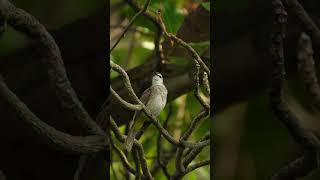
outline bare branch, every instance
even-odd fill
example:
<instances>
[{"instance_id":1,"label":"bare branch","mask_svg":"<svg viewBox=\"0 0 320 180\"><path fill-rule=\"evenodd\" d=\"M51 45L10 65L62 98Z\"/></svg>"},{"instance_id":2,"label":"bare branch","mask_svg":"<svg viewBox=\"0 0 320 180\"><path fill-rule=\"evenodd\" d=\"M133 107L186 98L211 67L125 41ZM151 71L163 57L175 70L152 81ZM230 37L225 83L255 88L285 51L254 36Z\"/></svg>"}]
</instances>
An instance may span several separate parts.
<instances>
[{"instance_id":1,"label":"bare branch","mask_svg":"<svg viewBox=\"0 0 320 180\"><path fill-rule=\"evenodd\" d=\"M162 170L167 178L168 179L170 179L170 175L167 168L166 169L166 165L162 162L161 143L161 134L160 132L157 140L157 162L160 166ZM168 122L172 113L172 104L170 103L169 107L169 111L165 121L163 124L163 127L166 129Z\"/></svg>"},{"instance_id":2,"label":"bare branch","mask_svg":"<svg viewBox=\"0 0 320 180\"><path fill-rule=\"evenodd\" d=\"M305 32L306 31L312 37L313 41L317 44L318 48L320 47L320 31L319 29L308 14L303 7L298 1L299 0L283 0L284 4L288 9L289 12L294 15L301 25Z\"/></svg>"},{"instance_id":3,"label":"bare branch","mask_svg":"<svg viewBox=\"0 0 320 180\"><path fill-rule=\"evenodd\" d=\"M201 161L192 165L191 165L186 169L185 174L186 174L196 169L210 164L210 160L205 160Z\"/></svg>"},{"instance_id":4,"label":"bare branch","mask_svg":"<svg viewBox=\"0 0 320 180\"><path fill-rule=\"evenodd\" d=\"M142 146L135 138L134 143L134 150L135 148L138 152L141 163L143 174L146 178L151 179L153 179L151 174L148 168L146 159L145 159L144 155L144 151ZM126 137L120 133L119 129L114 121L112 117L110 117L110 126L111 130L112 130L119 141L123 143L125 142Z\"/></svg>"},{"instance_id":5,"label":"bare branch","mask_svg":"<svg viewBox=\"0 0 320 180\"><path fill-rule=\"evenodd\" d=\"M112 88L113 87L110 87L110 91L111 93L118 101L120 103L125 107L130 110L138 111L142 109L142 106L138 104L138 105L133 104L129 103L121 98Z\"/></svg>"},{"instance_id":6,"label":"bare branch","mask_svg":"<svg viewBox=\"0 0 320 180\"><path fill-rule=\"evenodd\" d=\"M185 152L186 155L183 161L184 168L185 167L187 167L192 161L193 160L194 160L197 155L201 152L204 147L200 147L202 148L195 148L187 150L186 154ZM210 139L210 132L207 133L199 140L200 142L203 141Z\"/></svg>"},{"instance_id":7,"label":"bare branch","mask_svg":"<svg viewBox=\"0 0 320 180\"><path fill-rule=\"evenodd\" d=\"M285 70L284 63L285 63L283 47L283 41L285 37L285 28L287 20L287 14L282 4L281 0L272 0L273 12L273 29L271 37L272 42L270 50L271 54L273 70L272 75L272 83L270 93L270 104L276 116L282 121L289 131L291 135L306 151L317 152L319 151L320 143L318 139L314 134L303 127L300 123L298 119L290 110L288 106L285 102L283 98L283 84L285 80ZM295 169L310 169L303 167L309 165L305 163L301 163L301 160L299 160L284 168L288 173L288 177L292 177L292 179L300 176L300 174L296 174ZM278 178L278 173L273 176Z\"/></svg>"},{"instance_id":8,"label":"bare branch","mask_svg":"<svg viewBox=\"0 0 320 180\"><path fill-rule=\"evenodd\" d=\"M9 89L3 80L2 76L0 74L0 99L13 109L13 110L26 125L38 134L42 141L51 146L55 147L55 148L66 152L73 153L82 154L95 153L103 150L107 147L108 143L106 136L96 135L87 136L83 137L79 137L70 135L57 130L54 128L43 122L33 113L29 109L13 92L9 90Z\"/></svg>"},{"instance_id":9,"label":"bare branch","mask_svg":"<svg viewBox=\"0 0 320 180\"><path fill-rule=\"evenodd\" d=\"M317 167L317 160L315 157L317 156L316 153L309 152L305 152L302 156L291 162L287 165L283 167L276 173L271 177L271 180L291 180L296 178L297 177L302 177L308 175L311 171Z\"/></svg>"},{"instance_id":10,"label":"bare branch","mask_svg":"<svg viewBox=\"0 0 320 180\"><path fill-rule=\"evenodd\" d=\"M4 6L1 6L0 9L4 14L8 24L18 31L22 32L26 35L31 39L37 42L37 48L41 54L41 58L47 69L49 79L63 108L71 117L75 119L89 132L94 134L98 134L102 135L104 133L101 129L91 118L80 102L76 94L69 81L65 70L64 65L59 48L53 38L48 32L42 24L35 18L23 10L15 7L8 0L3 0Z\"/></svg>"},{"instance_id":11,"label":"bare branch","mask_svg":"<svg viewBox=\"0 0 320 180\"><path fill-rule=\"evenodd\" d=\"M318 109L320 108L320 88L318 84L318 81L314 65L315 64L313 56L313 52L312 43L310 37L305 33L301 33L301 35L298 44L298 50L297 54L298 64L298 69L301 75L306 87L309 94L311 95L313 102Z\"/></svg>"}]
</instances>

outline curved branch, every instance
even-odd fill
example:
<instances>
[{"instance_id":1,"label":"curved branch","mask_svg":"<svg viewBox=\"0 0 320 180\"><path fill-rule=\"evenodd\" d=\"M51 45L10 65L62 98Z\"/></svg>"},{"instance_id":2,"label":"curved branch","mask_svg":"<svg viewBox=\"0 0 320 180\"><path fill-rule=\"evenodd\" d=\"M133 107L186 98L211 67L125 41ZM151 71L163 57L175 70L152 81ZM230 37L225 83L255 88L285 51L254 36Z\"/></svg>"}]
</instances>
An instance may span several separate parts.
<instances>
[{"instance_id":1,"label":"curved branch","mask_svg":"<svg viewBox=\"0 0 320 180\"><path fill-rule=\"evenodd\" d=\"M297 177L301 177L305 176L310 172L317 167L317 159L315 158L316 154L309 152L305 152L302 156L291 162L287 165L284 167L283 167L271 177L271 180L291 180Z\"/></svg>"},{"instance_id":2,"label":"curved branch","mask_svg":"<svg viewBox=\"0 0 320 180\"><path fill-rule=\"evenodd\" d=\"M0 98L12 108L19 117L22 120L34 131L36 132L45 143L58 149L66 152L80 154L87 154L99 152L107 148L108 142L105 136L98 135L94 135L82 137L73 136L59 131L45 123L40 120L36 115L32 113L24 103L20 101L20 99L8 88L0 74Z\"/></svg>"},{"instance_id":3,"label":"curved branch","mask_svg":"<svg viewBox=\"0 0 320 180\"><path fill-rule=\"evenodd\" d=\"M299 121L295 115L291 112L288 106L284 101L283 96L283 84L285 80L285 74L283 45L283 41L285 33L285 27L287 15L282 4L280 0L273 0L274 16L274 28L273 28L271 49L270 49L273 66L272 79L272 83L270 93L270 104L275 114L287 127L294 139L300 144L304 147L308 149L318 149L320 146L320 142L314 134L310 132L300 125Z\"/></svg>"},{"instance_id":4,"label":"curved branch","mask_svg":"<svg viewBox=\"0 0 320 180\"><path fill-rule=\"evenodd\" d=\"M110 87L110 91L111 93L118 101L120 103L125 107L128 109L136 111L138 111L142 109L142 106L140 105L133 104L129 103L121 98L113 89L114 88Z\"/></svg>"},{"instance_id":5,"label":"curved branch","mask_svg":"<svg viewBox=\"0 0 320 180\"><path fill-rule=\"evenodd\" d=\"M297 17L296 18L303 27L308 34L312 36L313 41L317 44L318 47L320 47L320 30L316 25L308 14L303 7L298 1L299 0L284 0L284 4L293 15Z\"/></svg>"},{"instance_id":6,"label":"curved branch","mask_svg":"<svg viewBox=\"0 0 320 180\"><path fill-rule=\"evenodd\" d=\"M142 146L135 138L134 143L134 148L138 151L138 155L140 159L140 162L142 167L143 175L147 178L152 180L153 179L151 174L148 168L146 159L145 159L144 155L144 151ZM113 132L118 140L123 143L125 142L126 137L120 133L119 129L112 117L110 117L110 127Z\"/></svg>"},{"instance_id":7,"label":"curved branch","mask_svg":"<svg viewBox=\"0 0 320 180\"><path fill-rule=\"evenodd\" d=\"M122 162L124 166L130 173L134 174L136 173L134 169L130 164L125 155L112 141L112 139L110 139L111 143L110 143L112 147L118 155Z\"/></svg>"},{"instance_id":8,"label":"curved branch","mask_svg":"<svg viewBox=\"0 0 320 180\"><path fill-rule=\"evenodd\" d=\"M270 93L270 104L275 114L279 119L287 128L293 138L307 151L315 152L319 152L320 143L317 137L311 132L306 129L299 123L299 119L291 112L288 106L285 102L283 96L283 84L285 80L285 69L284 65L285 61L284 56L284 45L283 41L285 37L285 28L287 20L287 14L282 4L281 0L272 0L273 12L273 29L271 37L272 42L270 50L272 61L272 65L273 69L272 74L272 81ZM282 169L287 169L290 174L288 174L288 177L293 177L289 179L293 179L300 176L300 174L296 174L295 168L300 169L305 169L305 166L308 166L308 163L304 163L303 160L297 160L290 165L284 168ZM306 174L310 172L305 171L304 173ZM277 173L274 177L278 177ZM293 164L295 166L290 166ZM313 170L308 168L306 169Z\"/></svg>"},{"instance_id":9,"label":"curved branch","mask_svg":"<svg viewBox=\"0 0 320 180\"><path fill-rule=\"evenodd\" d=\"M189 166L186 170L184 175L185 175L190 172L201 167L205 166L210 164L210 160L204 160L199 162L198 162Z\"/></svg>"},{"instance_id":10,"label":"curved branch","mask_svg":"<svg viewBox=\"0 0 320 180\"><path fill-rule=\"evenodd\" d=\"M319 110L320 106L320 88L319 86L315 68L314 64L315 64L313 56L313 51L312 42L310 38L307 34L303 32L300 36L298 46L297 58L298 60L298 68L299 72L301 75L304 82L306 88L308 92L311 96L314 104Z\"/></svg>"},{"instance_id":11,"label":"curved branch","mask_svg":"<svg viewBox=\"0 0 320 180\"><path fill-rule=\"evenodd\" d=\"M210 141L206 141L197 143L192 143L185 141L182 139L180 139L180 141L175 140L170 134L155 117L151 116L151 114L144 104L142 103L135 93L131 85L129 77L125 71L120 66L116 64L112 61L110 61L110 65L112 69L118 72L121 76L125 84L125 86L128 90L131 97L139 104L143 107L143 110L146 115L158 129L163 136L171 143L177 146L183 146L192 148L197 147L201 147L206 145L210 143Z\"/></svg>"},{"instance_id":12,"label":"curved branch","mask_svg":"<svg viewBox=\"0 0 320 180\"><path fill-rule=\"evenodd\" d=\"M42 61L47 69L49 79L64 110L80 123L85 129L91 133L103 135L102 129L93 121L87 112L83 107L70 83L65 70L64 65L59 48L53 38L48 32L44 26L35 18L31 15L21 9L17 8L9 2L5 0L3 0L4 6L0 7L0 9L4 14L8 24L18 31L22 32L26 35L31 39L37 42L37 48L40 53Z\"/></svg>"},{"instance_id":13,"label":"curved branch","mask_svg":"<svg viewBox=\"0 0 320 180\"><path fill-rule=\"evenodd\" d=\"M186 168L192 161L193 160L194 160L197 155L201 152L204 147L200 147L202 148L198 148L190 149L185 153L186 155L183 161L183 164ZM200 142L203 141L210 139L210 132L206 134L199 140Z\"/></svg>"}]
</instances>

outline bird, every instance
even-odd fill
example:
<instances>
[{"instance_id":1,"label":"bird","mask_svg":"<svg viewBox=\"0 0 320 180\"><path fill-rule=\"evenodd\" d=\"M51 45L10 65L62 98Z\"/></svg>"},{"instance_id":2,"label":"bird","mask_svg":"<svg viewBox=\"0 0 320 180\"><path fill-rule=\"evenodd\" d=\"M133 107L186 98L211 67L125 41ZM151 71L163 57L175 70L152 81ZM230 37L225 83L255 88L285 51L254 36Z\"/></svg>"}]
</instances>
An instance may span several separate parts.
<instances>
[{"instance_id":1,"label":"bird","mask_svg":"<svg viewBox=\"0 0 320 180\"><path fill-rule=\"evenodd\" d=\"M155 72L152 78L152 84L149 88L144 91L140 99L143 104L144 104L151 114L151 116L156 117L159 115L164 108L166 104L168 91L166 87L163 82L163 77L159 72ZM141 123L142 125L144 121L138 123L139 120L137 119L141 113L141 109L140 111L135 111L131 124L132 124L129 130L127 137L125 141L125 149L129 152L131 151L135 138L137 134L141 128Z\"/></svg>"}]
</instances>

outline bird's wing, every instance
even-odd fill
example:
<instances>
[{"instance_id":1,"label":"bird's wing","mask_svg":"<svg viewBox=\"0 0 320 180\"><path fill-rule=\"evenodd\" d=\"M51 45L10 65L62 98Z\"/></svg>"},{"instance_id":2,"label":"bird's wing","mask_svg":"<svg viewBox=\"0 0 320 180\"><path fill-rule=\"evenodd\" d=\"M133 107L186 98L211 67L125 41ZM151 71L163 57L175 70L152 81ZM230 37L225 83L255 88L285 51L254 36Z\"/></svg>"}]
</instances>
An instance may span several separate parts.
<instances>
[{"instance_id":1,"label":"bird's wing","mask_svg":"<svg viewBox=\"0 0 320 180\"><path fill-rule=\"evenodd\" d=\"M151 88L149 88L145 90L142 95L140 99L142 102L143 103L146 105L148 101L152 91L151 92Z\"/></svg>"},{"instance_id":2,"label":"bird's wing","mask_svg":"<svg viewBox=\"0 0 320 180\"><path fill-rule=\"evenodd\" d=\"M151 92L151 88L149 88L145 90L142 95L140 99L143 104L147 105L148 101L152 91ZM141 111L136 111L134 115L133 120L138 117L141 113Z\"/></svg>"},{"instance_id":3,"label":"bird's wing","mask_svg":"<svg viewBox=\"0 0 320 180\"><path fill-rule=\"evenodd\" d=\"M125 149L129 152L131 151L134 141L134 140L140 129L142 125L138 123L137 122L136 118L138 118L142 111L141 110L139 111L135 111L132 121L131 121L129 126L130 128L129 132L125 141ZM152 91L151 91L150 87L143 92L143 93L140 99L142 103L147 104Z\"/></svg>"}]
</instances>

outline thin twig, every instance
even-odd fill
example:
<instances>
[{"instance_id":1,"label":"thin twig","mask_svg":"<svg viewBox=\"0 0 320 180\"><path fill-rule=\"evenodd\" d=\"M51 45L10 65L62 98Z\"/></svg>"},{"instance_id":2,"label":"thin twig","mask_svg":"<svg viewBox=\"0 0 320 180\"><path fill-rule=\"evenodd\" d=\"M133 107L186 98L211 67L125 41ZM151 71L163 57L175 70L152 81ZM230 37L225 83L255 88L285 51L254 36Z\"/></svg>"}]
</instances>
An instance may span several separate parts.
<instances>
[{"instance_id":1,"label":"thin twig","mask_svg":"<svg viewBox=\"0 0 320 180\"><path fill-rule=\"evenodd\" d=\"M192 161L193 160L194 160L197 155L201 152L204 147L200 148L196 148L190 149L186 152L186 155L184 159L183 158L183 163L184 167L187 167ZM210 132L209 132L205 134L204 137L199 140L200 142L203 141L210 139Z\"/></svg>"},{"instance_id":2,"label":"thin twig","mask_svg":"<svg viewBox=\"0 0 320 180\"><path fill-rule=\"evenodd\" d=\"M143 173L144 177L149 179L153 179L151 174L147 165L147 162L144 156L144 151L142 146L135 138L133 146L133 148L137 150L140 160ZM110 127L113 132L118 140L123 143L125 142L126 137L120 133L119 129L112 117L110 117Z\"/></svg>"},{"instance_id":3,"label":"thin twig","mask_svg":"<svg viewBox=\"0 0 320 180\"><path fill-rule=\"evenodd\" d=\"M138 111L142 109L142 106L138 104L133 104L129 103L123 99L114 91L112 87L110 87L110 91L112 95L113 96L114 96L116 100L118 100L119 103L123 106L130 110Z\"/></svg>"},{"instance_id":4,"label":"thin twig","mask_svg":"<svg viewBox=\"0 0 320 180\"><path fill-rule=\"evenodd\" d=\"M130 31L134 33L138 33L146 36L152 36L153 38L153 33L144 31L143 29L136 28L132 28L132 27L127 30ZM124 29L127 27L123 25L110 25L110 28L113 29L119 28Z\"/></svg>"},{"instance_id":5,"label":"thin twig","mask_svg":"<svg viewBox=\"0 0 320 180\"><path fill-rule=\"evenodd\" d=\"M110 141L111 147L113 148L118 155L121 160L121 161L126 169L131 173L134 174L136 173L134 169L131 165L127 159L125 155L112 141L111 139Z\"/></svg>"},{"instance_id":6,"label":"thin twig","mask_svg":"<svg viewBox=\"0 0 320 180\"><path fill-rule=\"evenodd\" d=\"M127 26L122 33L115 43L110 50L110 54L116 46L117 46L120 41L124 36L130 27L134 22L142 13L146 11L149 5L151 0L146 0L146 2L142 9L136 14L135 15L128 24Z\"/></svg>"},{"instance_id":7,"label":"thin twig","mask_svg":"<svg viewBox=\"0 0 320 180\"><path fill-rule=\"evenodd\" d=\"M188 44L181 39L176 36L172 34L167 32L164 24L161 17L161 13L160 11L156 12L159 14L155 15L154 15L148 12L143 12L142 15L143 15L155 24L155 26L159 29L169 38L173 40L185 48L191 53L193 57L192 59L198 61L198 62L208 75L209 77L210 75L210 71L206 64L203 62L201 58L195 50ZM142 9L135 0L126 0L131 7L135 10L140 12Z\"/></svg>"},{"instance_id":8,"label":"thin twig","mask_svg":"<svg viewBox=\"0 0 320 180\"><path fill-rule=\"evenodd\" d=\"M136 180L140 180L141 179L140 164L140 159L137 149L133 149L133 158L135 163L136 169L135 168L136 173L135 174L135 178Z\"/></svg>"},{"instance_id":9,"label":"thin twig","mask_svg":"<svg viewBox=\"0 0 320 180\"><path fill-rule=\"evenodd\" d=\"M167 178L168 179L170 179L170 175L168 171L168 170L165 165L162 161L161 144L161 133L159 133L157 141L157 162L160 166L163 172ZM164 122L163 127L166 129L168 123L172 113L172 103L170 103L169 106L169 111L167 116Z\"/></svg>"},{"instance_id":10,"label":"thin twig","mask_svg":"<svg viewBox=\"0 0 320 180\"><path fill-rule=\"evenodd\" d=\"M205 160L201 161L197 163L190 165L186 170L184 175L194 170L204 166L210 165L210 160Z\"/></svg>"}]
</instances>

